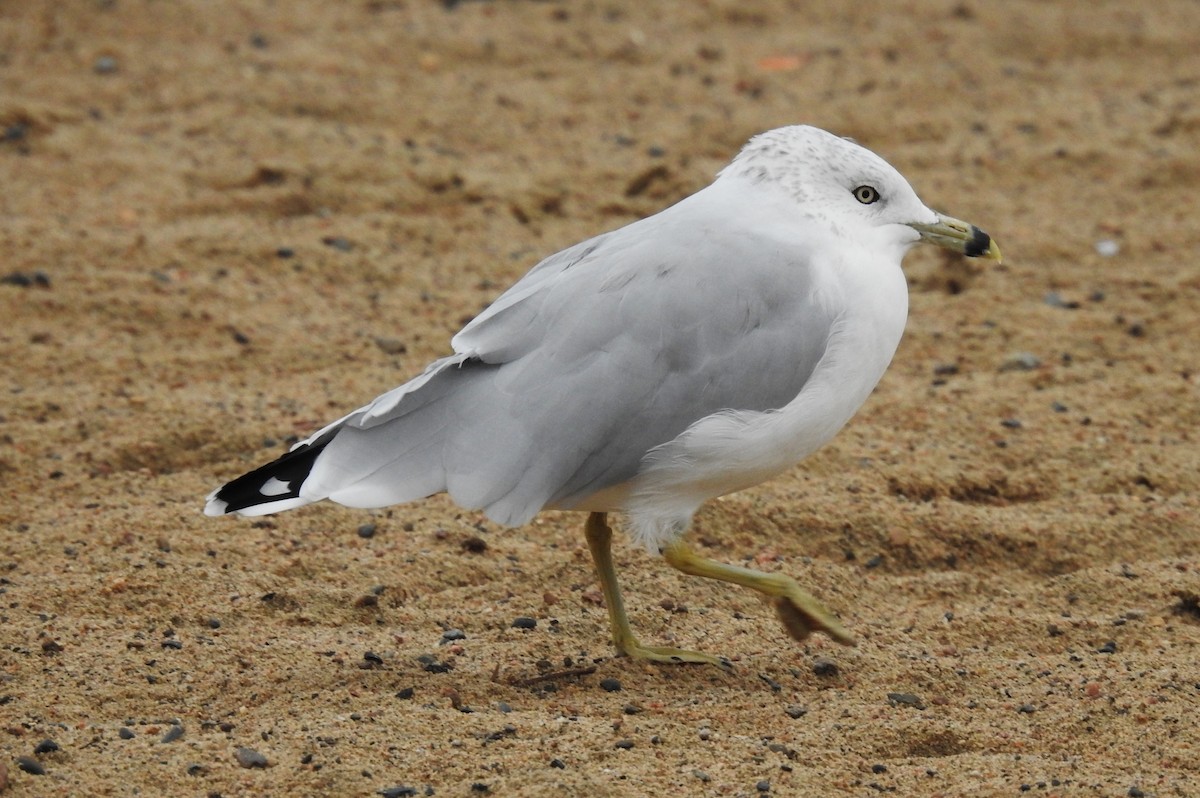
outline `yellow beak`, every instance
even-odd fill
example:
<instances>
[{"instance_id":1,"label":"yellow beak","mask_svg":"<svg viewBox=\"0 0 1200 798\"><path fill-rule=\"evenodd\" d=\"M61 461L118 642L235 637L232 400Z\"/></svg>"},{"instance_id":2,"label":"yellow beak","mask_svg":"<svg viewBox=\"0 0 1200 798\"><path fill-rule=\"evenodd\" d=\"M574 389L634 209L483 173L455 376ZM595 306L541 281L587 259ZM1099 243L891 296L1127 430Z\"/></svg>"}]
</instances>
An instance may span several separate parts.
<instances>
[{"instance_id":1,"label":"yellow beak","mask_svg":"<svg viewBox=\"0 0 1200 798\"><path fill-rule=\"evenodd\" d=\"M938 222L931 224L910 223L911 227L919 232L923 240L962 254L968 257L981 257L1001 262L1001 253L995 241L984 231L972 224L938 213Z\"/></svg>"}]
</instances>

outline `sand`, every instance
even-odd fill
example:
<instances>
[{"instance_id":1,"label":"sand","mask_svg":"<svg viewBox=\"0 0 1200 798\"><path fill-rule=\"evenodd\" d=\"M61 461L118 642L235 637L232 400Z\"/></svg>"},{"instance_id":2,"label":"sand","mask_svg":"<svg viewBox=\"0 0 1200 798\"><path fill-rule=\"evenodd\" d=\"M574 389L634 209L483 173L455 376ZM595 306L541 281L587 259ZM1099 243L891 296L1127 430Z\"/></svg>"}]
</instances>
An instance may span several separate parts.
<instances>
[{"instance_id":1,"label":"sand","mask_svg":"<svg viewBox=\"0 0 1200 798\"><path fill-rule=\"evenodd\" d=\"M1200 227L1192 194L1200 174L1200 12L1194 2L665 2L11 2L0 8L0 347L0 792L6 795L906 795L1200 795L1200 446ZM643 638L727 655L736 668L660 667L615 657L577 514L546 513L525 529L504 530L440 497L372 513L323 505L254 522L201 516L205 493L446 354L449 336L543 255L653 212L702 187L753 132L803 121L854 137L895 163L930 205L989 229L1008 256L999 268L919 249L906 262L912 296L908 333L879 389L834 443L786 476L704 507L692 536L706 555L796 576L860 637L853 650L820 638L793 644L764 603L739 589L682 577L620 537L617 553L632 621Z\"/></svg>"}]
</instances>

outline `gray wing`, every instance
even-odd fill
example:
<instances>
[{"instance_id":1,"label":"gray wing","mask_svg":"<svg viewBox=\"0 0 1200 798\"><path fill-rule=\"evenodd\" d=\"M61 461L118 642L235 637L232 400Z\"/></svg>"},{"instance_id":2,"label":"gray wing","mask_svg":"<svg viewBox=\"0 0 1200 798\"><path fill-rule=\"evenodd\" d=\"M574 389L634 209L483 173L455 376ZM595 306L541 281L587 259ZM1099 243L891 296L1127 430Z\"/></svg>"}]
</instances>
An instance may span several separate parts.
<instances>
[{"instance_id":1,"label":"gray wing","mask_svg":"<svg viewBox=\"0 0 1200 798\"><path fill-rule=\"evenodd\" d=\"M381 506L445 490L463 507L483 508L494 521L522 525L546 505L569 507L604 488L631 480L648 450L673 439L698 419L726 409L760 411L782 407L798 394L823 354L834 315L813 291L814 282L802 250L725 225L721 217L666 212L570 248L538 265L452 340L457 354L436 363L418 379L383 396L310 439L336 431L305 484L303 493L359 506Z\"/></svg>"}]
</instances>

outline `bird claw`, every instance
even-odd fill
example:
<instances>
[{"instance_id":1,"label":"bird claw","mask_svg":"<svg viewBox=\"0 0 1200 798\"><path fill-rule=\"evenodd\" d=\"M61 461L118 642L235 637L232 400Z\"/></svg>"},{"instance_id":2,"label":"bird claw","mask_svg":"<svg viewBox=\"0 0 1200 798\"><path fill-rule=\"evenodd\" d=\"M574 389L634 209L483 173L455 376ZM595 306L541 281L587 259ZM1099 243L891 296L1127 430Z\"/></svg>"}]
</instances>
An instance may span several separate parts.
<instances>
[{"instance_id":1,"label":"bird claw","mask_svg":"<svg viewBox=\"0 0 1200 798\"><path fill-rule=\"evenodd\" d=\"M785 595L774 599L773 603L779 618L786 630L795 640L803 642L815 631L823 632L837 642L849 646L855 645L855 640L845 628L817 601L806 595L798 598Z\"/></svg>"},{"instance_id":2,"label":"bird claw","mask_svg":"<svg viewBox=\"0 0 1200 798\"><path fill-rule=\"evenodd\" d=\"M690 664L713 665L731 673L734 669L731 661L724 657L711 655L700 652L677 648L642 645L636 641L627 641L619 647L621 653L635 659L666 664Z\"/></svg>"}]
</instances>

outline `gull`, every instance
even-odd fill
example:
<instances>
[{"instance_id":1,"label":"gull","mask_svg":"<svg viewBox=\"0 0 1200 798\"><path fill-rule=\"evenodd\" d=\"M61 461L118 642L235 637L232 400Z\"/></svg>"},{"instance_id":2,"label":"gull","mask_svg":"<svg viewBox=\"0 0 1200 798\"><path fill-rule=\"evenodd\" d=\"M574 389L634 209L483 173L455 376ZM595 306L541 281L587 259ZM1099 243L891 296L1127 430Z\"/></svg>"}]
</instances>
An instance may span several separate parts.
<instances>
[{"instance_id":1,"label":"gull","mask_svg":"<svg viewBox=\"0 0 1200 798\"><path fill-rule=\"evenodd\" d=\"M793 467L832 438L847 423L880 381L901 339L909 306L901 259L922 240L965 255L1000 260L999 248L979 227L930 210L894 167L853 141L810 126L788 126L755 135L707 187L652 216L584 241L542 260L451 339L453 353L432 363L419 375L311 435L277 459L233 480L208 495L205 514L256 516L327 500L354 508L378 508L446 492L459 505L504 526L520 527L547 509L587 511L585 534L605 600L617 653L654 662L729 664L722 656L641 643L629 627L612 555L608 513L622 513L632 537L682 573L750 587L771 601L787 632L799 642L818 631L845 645L855 640L834 615L789 576L722 563L697 554L684 539L698 508L709 499L754 486Z\"/></svg>"}]
</instances>

